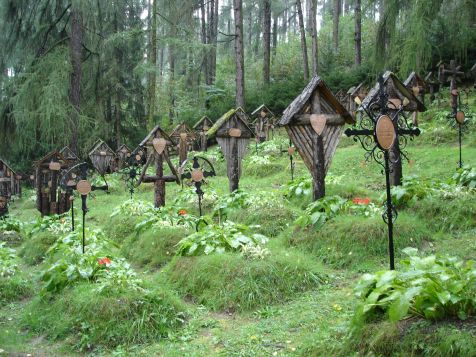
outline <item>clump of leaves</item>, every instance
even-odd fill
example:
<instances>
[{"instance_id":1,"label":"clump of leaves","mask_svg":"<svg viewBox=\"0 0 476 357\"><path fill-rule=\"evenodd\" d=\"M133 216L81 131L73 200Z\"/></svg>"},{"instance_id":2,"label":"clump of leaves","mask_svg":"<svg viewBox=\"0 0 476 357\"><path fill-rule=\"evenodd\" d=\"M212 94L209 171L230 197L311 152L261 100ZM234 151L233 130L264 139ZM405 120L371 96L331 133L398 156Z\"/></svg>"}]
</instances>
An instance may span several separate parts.
<instances>
[{"instance_id":1,"label":"clump of leaves","mask_svg":"<svg viewBox=\"0 0 476 357\"><path fill-rule=\"evenodd\" d=\"M50 232L54 234L63 234L71 231L71 222L70 217L66 214L62 214L64 215L59 215L45 216L37 219L34 223L31 230L29 235L31 236L39 232L46 231Z\"/></svg>"},{"instance_id":2,"label":"clump of leaves","mask_svg":"<svg viewBox=\"0 0 476 357\"><path fill-rule=\"evenodd\" d=\"M18 260L15 249L10 248L6 247L4 242L0 242L0 277L9 277L14 275L19 269L18 264Z\"/></svg>"},{"instance_id":3,"label":"clump of leaves","mask_svg":"<svg viewBox=\"0 0 476 357\"><path fill-rule=\"evenodd\" d=\"M425 182L421 180L416 176L405 177L402 181L402 185L392 187L391 192L392 201L395 206L399 207L403 207L422 199L431 194L433 189L432 185ZM382 196L382 200L384 200L384 196Z\"/></svg>"},{"instance_id":4,"label":"clump of leaves","mask_svg":"<svg viewBox=\"0 0 476 357\"><path fill-rule=\"evenodd\" d=\"M268 250L270 249L265 248L260 245L253 245L247 244L242 247L241 252L243 256L247 259L254 260L262 260L264 259L272 253Z\"/></svg>"},{"instance_id":5,"label":"clump of leaves","mask_svg":"<svg viewBox=\"0 0 476 357\"><path fill-rule=\"evenodd\" d=\"M463 186L467 187L471 189L476 189L476 168L466 165L462 168L458 169L456 173L453 175L452 179L456 185Z\"/></svg>"},{"instance_id":6,"label":"clump of leaves","mask_svg":"<svg viewBox=\"0 0 476 357\"><path fill-rule=\"evenodd\" d=\"M465 262L455 257L438 257L434 255L423 257L419 257L417 248L407 248L402 251L409 257L401 262L402 269L398 271L383 271L372 274L365 274L358 283L355 289L356 296L361 300L354 317L354 323L356 327L361 326L366 321L385 316L391 321L398 321L410 316L419 317L432 320L448 318L458 318L463 320L476 314L476 270L474 261Z\"/></svg>"},{"instance_id":7,"label":"clump of leaves","mask_svg":"<svg viewBox=\"0 0 476 357\"><path fill-rule=\"evenodd\" d=\"M23 223L19 220L8 216L1 219L0 220L0 232L15 232L20 233L20 232L23 227Z\"/></svg>"},{"instance_id":8,"label":"clump of leaves","mask_svg":"<svg viewBox=\"0 0 476 357\"><path fill-rule=\"evenodd\" d=\"M251 199L249 194L239 189L227 195L222 196L214 207L213 210L213 217L217 217L220 222L225 221L228 217L229 213L234 209L242 209L248 207L251 203Z\"/></svg>"},{"instance_id":9,"label":"clump of leaves","mask_svg":"<svg viewBox=\"0 0 476 357\"><path fill-rule=\"evenodd\" d=\"M326 221L332 218L345 209L348 202L347 200L339 196L326 196L308 205L308 206L305 210L304 214L300 216L295 220L295 224L304 228L312 225L315 229L319 229L324 225Z\"/></svg>"},{"instance_id":10,"label":"clump of leaves","mask_svg":"<svg viewBox=\"0 0 476 357\"><path fill-rule=\"evenodd\" d=\"M299 177L292 181L288 182L284 196L289 199L296 198L300 198L310 196L312 191L312 179L309 177Z\"/></svg>"},{"instance_id":11,"label":"clump of leaves","mask_svg":"<svg viewBox=\"0 0 476 357\"><path fill-rule=\"evenodd\" d=\"M179 247L176 254L189 256L200 255L208 255L212 253L222 253L230 251L242 251L245 246L255 246L264 244L269 240L264 235L253 233L254 227L235 223L231 221L227 221L220 225L214 224L202 225L198 231L182 239L177 245Z\"/></svg>"},{"instance_id":12,"label":"clump of leaves","mask_svg":"<svg viewBox=\"0 0 476 357\"><path fill-rule=\"evenodd\" d=\"M89 281L98 283L97 290L99 292L111 291L111 289L120 290L141 290L141 280L137 278L127 262L123 259L114 257L111 252L114 245L111 241L107 240L100 230L88 231L88 239L86 248L83 254L80 236L78 232L73 232L64 237L58 239L55 243L48 251L50 266L41 274L41 279L45 284L42 289L42 293L51 292L60 292L67 286L82 281ZM58 256L61 258L55 260Z\"/></svg>"},{"instance_id":13,"label":"clump of leaves","mask_svg":"<svg viewBox=\"0 0 476 357\"><path fill-rule=\"evenodd\" d=\"M113 217L118 215L122 215L131 217L136 216L141 216L148 212L154 208L152 204L140 200L130 199L118 206L114 209L110 216Z\"/></svg>"},{"instance_id":14,"label":"clump of leaves","mask_svg":"<svg viewBox=\"0 0 476 357\"><path fill-rule=\"evenodd\" d=\"M143 218L140 222L136 224L135 229L138 232L150 229L160 228L166 226L172 227L177 226L184 226L194 228L198 222L198 218L179 206L173 205L169 206L157 208L152 208L146 211L142 214Z\"/></svg>"}]
</instances>

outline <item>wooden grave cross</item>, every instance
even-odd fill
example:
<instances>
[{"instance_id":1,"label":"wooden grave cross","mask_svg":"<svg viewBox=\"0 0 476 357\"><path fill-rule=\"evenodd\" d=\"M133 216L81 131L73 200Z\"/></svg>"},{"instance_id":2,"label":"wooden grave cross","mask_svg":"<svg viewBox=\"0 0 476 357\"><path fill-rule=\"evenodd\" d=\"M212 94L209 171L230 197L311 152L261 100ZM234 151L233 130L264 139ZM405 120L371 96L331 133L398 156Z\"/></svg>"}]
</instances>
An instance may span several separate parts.
<instances>
[{"instance_id":1,"label":"wooden grave cross","mask_svg":"<svg viewBox=\"0 0 476 357\"><path fill-rule=\"evenodd\" d=\"M440 65L439 78L442 83L446 83L449 78L450 82L451 106L455 114L458 109L458 99L459 93L457 83L457 81L465 76L464 72L460 71L461 66L456 66L456 61L451 59L450 64L450 69L444 69L444 65ZM448 78L445 76L448 75Z\"/></svg>"},{"instance_id":2,"label":"wooden grave cross","mask_svg":"<svg viewBox=\"0 0 476 357\"><path fill-rule=\"evenodd\" d=\"M142 170L142 172L137 184L138 187L142 182L147 183L154 183L154 205L156 208L165 206L165 186L166 182L175 182L180 185L180 178L176 169L169 158L167 147L173 145L173 143L169 137L161 130L159 126L156 126L149 134L140 145L141 147L148 146L147 150L148 156L147 160ZM155 175L147 175L147 170L152 162L155 162ZM164 158L167 163L172 173L171 175L164 175Z\"/></svg>"}]
</instances>

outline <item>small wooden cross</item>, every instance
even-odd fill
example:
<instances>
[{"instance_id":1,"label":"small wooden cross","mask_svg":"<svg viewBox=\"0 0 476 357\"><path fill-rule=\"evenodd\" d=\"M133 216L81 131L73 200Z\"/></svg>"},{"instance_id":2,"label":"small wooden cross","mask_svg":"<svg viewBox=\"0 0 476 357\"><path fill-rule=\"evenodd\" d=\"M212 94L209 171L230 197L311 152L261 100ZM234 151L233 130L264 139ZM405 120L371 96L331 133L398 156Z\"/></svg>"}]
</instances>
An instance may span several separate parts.
<instances>
[{"instance_id":1,"label":"small wooden cross","mask_svg":"<svg viewBox=\"0 0 476 357\"><path fill-rule=\"evenodd\" d=\"M460 71L461 66L456 66L456 61L451 59L450 64L450 69L445 69L443 64L440 66L439 73L439 78L440 82L445 83L450 79L451 108L452 106L453 111L457 111L458 103L458 92L457 81L461 78L465 76L464 72ZM448 75L448 78L445 76Z\"/></svg>"}]
</instances>

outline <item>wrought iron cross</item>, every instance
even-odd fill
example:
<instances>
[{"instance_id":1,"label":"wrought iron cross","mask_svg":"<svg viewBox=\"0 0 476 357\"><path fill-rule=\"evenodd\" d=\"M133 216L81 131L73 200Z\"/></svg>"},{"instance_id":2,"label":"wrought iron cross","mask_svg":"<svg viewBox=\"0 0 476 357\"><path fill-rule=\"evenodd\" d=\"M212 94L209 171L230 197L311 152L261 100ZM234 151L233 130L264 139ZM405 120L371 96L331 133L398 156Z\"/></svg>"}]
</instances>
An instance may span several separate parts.
<instances>
[{"instance_id":1,"label":"wrought iron cross","mask_svg":"<svg viewBox=\"0 0 476 357\"><path fill-rule=\"evenodd\" d=\"M136 149L131 155L125 162L126 166L120 171L123 175L123 179L130 194L131 200L134 193L141 174L141 166L143 162L143 151Z\"/></svg>"},{"instance_id":2,"label":"wrought iron cross","mask_svg":"<svg viewBox=\"0 0 476 357\"><path fill-rule=\"evenodd\" d=\"M353 136L355 141L359 141L362 146L367 152L365 156L367 161L372 158L383 167L386 180L386 207L382 217L388 228L388 242L390 266L391 271L395 269L394 256L393 225L398 216L398 213L393 205L391 197L390 178L390 173L394 164L390 159L389 150L399 141L403 143L402 147L407 144L405 136L410 136L411 139L420 134L420 129L412 126L401 113L405 104L401 102L399 108L394 108L394 103L390 100L384 84L383 76L379 76L379 95L374 98L367 106L363 107L366 117L362 117L358 124L359 128L346 129L345 133L348 137ZM402 153L405 158L407 157Z\"/></svg>"},{"instance_id":3,"label":"wrought iron cross","mask_svg":"<svg viewBox=\"0 0 476 357\"><path fill-rule=\"evenodd\" d=\"M210 161L203 157L196 156L193 158L192 167L190 168L185 168L183 173L181 175L182 180L185 179L191 179L191 180L195 187L195 191L198 196L199 210L200 217L202 215L202 207L201 202L203 198L204 192L201 188L206 181L205 180L206 177L212 177L217 175L214 168Z\"/></svg>"},{"instance_id":4,"label":"wrought iron cross","mask_svg":"<svg viewBox=\"0 0 476 357\"><path fill-rule=\"evenodd\" d=\"M82 204L82 252L85 253L85 218L86 214L89 210L87 206L87 197L92 191L101 190L108 192L108 183L104 180L106 184L102 186L98 186L92 185L90 181L87 180L89 165L84 162L71 167L62 177L60 183L61 188L72 193L75 189L81 196ZM74 205L72 200L71 204L72 222L72 229L74 232Z\"/></svg>"},{"instance_id":5,"label":"wrought iron cross","mask_svg":"<svg viewBox=\"0 0 476 357\"><path fill-rule=\"evenodd\" d=\"M296 148L292 145L292 141L290 139L289 141L289 147L285 150L281 150L282 153L287 153L289 157L290 163L291 181L295 180L294 179L294 170L295 168L294 155Z\"/></svg>"}]
</instances>

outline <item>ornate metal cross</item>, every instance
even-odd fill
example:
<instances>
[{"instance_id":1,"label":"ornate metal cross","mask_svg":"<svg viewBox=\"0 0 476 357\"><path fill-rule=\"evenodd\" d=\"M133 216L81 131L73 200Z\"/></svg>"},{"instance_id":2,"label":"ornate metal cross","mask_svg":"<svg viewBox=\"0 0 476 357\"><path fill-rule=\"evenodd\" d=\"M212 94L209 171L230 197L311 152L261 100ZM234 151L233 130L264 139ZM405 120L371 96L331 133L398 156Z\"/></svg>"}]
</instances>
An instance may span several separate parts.
<instances>
[{"instance_id":1,"label":"ornate metal cross","mask_svg":"<svg viewBox=\"0 0 476 357\"><path fill-rule=\"evenodd\" d=\"M294 170L295 168L294 155L296 148L292 145L292 141L290 139L289 141L289 147L285 150L281 150L282 153L287 153L289 157L290 163L291 181L295 180L294 179Z\"/></svg>"},{"instance_id":2,"label":"ornate metal cross","mask_svg":"<svg viewBox=\"0 0 476 357\"><path fill-rule=\"evenodd\" d=\"M106 185L98 186L92 185L90 181L87 180L89 165L84 162L71 167L62 177L60 183L61 188L71 193L75 190L81 195L82 205L82 252L85 253L85 218L86 214L89 210L87 206L87 197L92 191L101 190L108 192L108 186L105 180ZM74 232L74 209L73 200L71 199L72 228ZM73 198L72 194L71 198Z\"/></svg>"},{"instance_id":3,"label":"ornate metal cross","mask_svg":"<svg viewBox=\"0 0 476 357\"><path fill-rule=\"evenodd\" d=\"M420 135L420 129L412 126L401 113L405 104L401 102L398 108L395 108L385 88L383 77L381 75L378 80L379 84L379 94L368 106L364 107L366 117L361 118L358 124L359 128L346 129L345 133L348 137L353 136L355 141L359 141L366 152L366 161L372 158L383 167L386 180L386 207L382 217L384 221L388 226L388 241L390 265L391 270L395 270L394 257L393 226L398 214L392 203L390 185L390 173L395 162L391 161L389 151L398 141L403 142L402 148L406 143L405 135L411 137ZM407 157L402 153L405 158Z\"/></svg>"},{"instance_id":4,"label":"ornate metal cross","mask_svg":"<svg viewBox=\"0 0 476 357\"><path fill-rule=\"evenodd\" d=\"M204 193L201 188L206 181L205 180L206 177L211 177L216 176L215 170L213 166L210 161L203 157L195 156L193 159L191 168L186 166L185 165L184 171L181 175L182 180L185 179L190 179L192 184L194 184L196 194L198 195L199 211L200 216L202 216L202 207L201 203Z\"/></svg>"}]
</instances>

